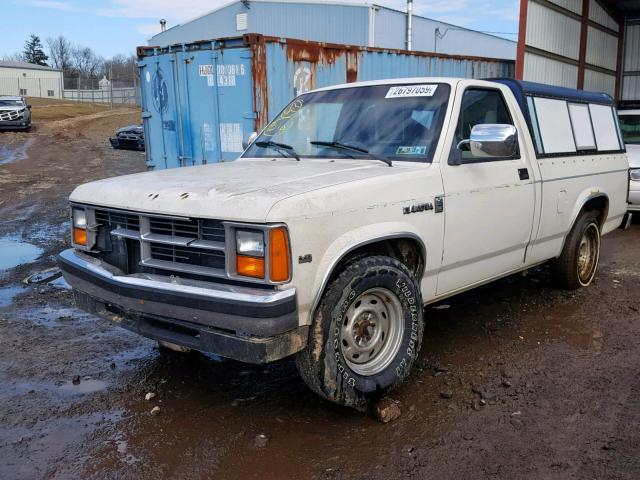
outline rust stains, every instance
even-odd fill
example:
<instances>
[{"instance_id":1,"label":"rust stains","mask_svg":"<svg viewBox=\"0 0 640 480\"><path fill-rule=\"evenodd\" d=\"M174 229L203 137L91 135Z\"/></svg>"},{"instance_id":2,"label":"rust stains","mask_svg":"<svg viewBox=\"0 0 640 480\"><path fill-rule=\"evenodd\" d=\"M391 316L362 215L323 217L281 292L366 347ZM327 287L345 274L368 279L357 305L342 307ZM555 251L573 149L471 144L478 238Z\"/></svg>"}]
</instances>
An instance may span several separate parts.
<instances>
[{"instance_id":1,"label":"rust stains","mask_svg":"<svg viewBox=\"0 0 640 480\"><path fill-rule=\"evenodd\" d=\"M357 81L358 73L358 66L359 54L353 51L349 51L346 55L346 83L352 83Z\"/></svg>"},{"instance_id":2,"label":"rust stains","mask_svg":"<svg viewBox=\"0 0 640 480\"><path fill-rule=\"evenodd\" d=\"M255 114L254 125L254 131L259 132L268 124L268 103L267 80L267 71L266 48L265 43L262 37L255 35L250 36L256 38L249 42L252 52L252 64L251 73L254 92L253 99L253 106Z\"/></svg>"}]
</instances>

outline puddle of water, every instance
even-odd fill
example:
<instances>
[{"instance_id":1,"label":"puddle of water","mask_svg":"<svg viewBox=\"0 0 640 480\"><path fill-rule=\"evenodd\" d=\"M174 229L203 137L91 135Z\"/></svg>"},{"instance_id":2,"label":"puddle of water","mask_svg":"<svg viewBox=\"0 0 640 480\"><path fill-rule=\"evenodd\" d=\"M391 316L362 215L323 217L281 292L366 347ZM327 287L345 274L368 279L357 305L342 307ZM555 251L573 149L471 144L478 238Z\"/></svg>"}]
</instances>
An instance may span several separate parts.
<instances>
[{"instance_id":1,"label":"puddle of water","mask_svg":"<svg viewBox=\"0 0 640 480\"><path fill-rule=\"evenodd\" d=\"M62 308L55 306L46 306L41 308L33 308L26 310L22 313L21 317L35 324L52 328L58 328L60 325L60 321L72 319L75 320L87 320L92 318L91 315L81 310L72 307Z\"/></svg>"},{"instance_id":2,"label":"puddle of water","mask_svg":"<svg viewBox=\"0 0 640 480\"><path fill-rule=\"evenodd\" d=\"M32 144L35 139L31 138L18 145L8 145L0 146L0 165L12 163L17 161L24 160L28 158L27 151Z\"/></svg>"},{"instance_id":3,"label":"puddle of water","mask_svg":"<svg viewBox=\"0 0 640 480\"><path fill-rule=\"evenodd\" d=\"M61 385L60 388L62 392L72 394L87 394L97 392L106 389L107 386L105 382L98 380L90 379L82 380L78 383L74 385L73 381L68 381Z\"/></svg>"},{"instance_id":4,"label":"puddle of water","mask_svg":"<svg viewBox=\"0 0 640 480\"><path fill-rule=\"evenodd\" d=\"M20 286L10 286L8 287L4 287L0 288L0 308L6 307L12 304L13 298L19 294L24 288Z\"/></svg>"},{"instance_id":5,"label":"puddle of water","mask_svg":"<svg viewBox=\"0 0 640 480\"><path fill-rule=\"evenodd\" d=\"M0 271L10 269L22 264L34 262L43 252L42 249L34 245L16 240L11 238L6 237L4 238L0 238Z\"/></svg>"}]
</instances>

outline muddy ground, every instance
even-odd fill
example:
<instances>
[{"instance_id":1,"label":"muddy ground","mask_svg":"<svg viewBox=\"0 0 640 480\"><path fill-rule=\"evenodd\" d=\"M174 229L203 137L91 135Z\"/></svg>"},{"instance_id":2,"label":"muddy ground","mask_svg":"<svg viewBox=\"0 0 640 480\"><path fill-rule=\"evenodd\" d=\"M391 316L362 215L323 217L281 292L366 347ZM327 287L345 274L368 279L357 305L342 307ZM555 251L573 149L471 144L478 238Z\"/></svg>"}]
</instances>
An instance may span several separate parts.
<instances>
[{"instance_id":1,"label":"muddy ground","mask_svg":"<svg viewBox=\"0 0 640 480\"><path fill-rule=\"evenodd\" d=\"M70 293L60 281L23 286L22 278L53 265L53 256L67 244L66 199L74 185L88 180L144 170L143 154L111 150L105 138L118 126L136 121L140 113L121 110L41 123L33 133L0 133L0 479L150 478L278 479L283 478L357 479L417 478L460 479L640 479L640 221L629 232L617 231L604 238L600 269L592 287L574 293L552 289L546 267L499 281L426 309L427 327L422 352L409 382L393 394L403 414L394 423L382 424L365 415L331 405L312 394L298 378L291 359L260 368L201 354L162 355L152 342L74 309ZM149 413L154 406L161 407L159 416ZM144 400L149 391L157 395L151 401Z\"/></svg>"}]
</instances>

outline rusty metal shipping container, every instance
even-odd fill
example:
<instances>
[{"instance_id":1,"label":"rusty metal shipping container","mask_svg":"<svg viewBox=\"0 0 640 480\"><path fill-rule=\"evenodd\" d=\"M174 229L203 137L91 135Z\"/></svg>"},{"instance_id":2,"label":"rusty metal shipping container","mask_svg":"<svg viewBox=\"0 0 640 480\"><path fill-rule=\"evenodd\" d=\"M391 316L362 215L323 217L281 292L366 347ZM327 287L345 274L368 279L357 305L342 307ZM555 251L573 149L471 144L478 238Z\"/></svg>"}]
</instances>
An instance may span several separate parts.
<instances>
[{"instance_id":1,"label":"rusty metal shipping container","mask_svg":"<svg viewBox=\"0 0 640 480\"><path fill-rule=\"evenodd\" d=\"M251 35L238 38L226 39L160 48L142 47L138 50L141 81L143 117L147 147L147 163L150 170L233 160L242 152L242 141L253 131L259 131L295 96L315 88L351 82L399 77L434 76L448 76L472 78L497 77L514 77L514 61L438 54L421 52L345 46Z\"/></svg>"}]
</instances>

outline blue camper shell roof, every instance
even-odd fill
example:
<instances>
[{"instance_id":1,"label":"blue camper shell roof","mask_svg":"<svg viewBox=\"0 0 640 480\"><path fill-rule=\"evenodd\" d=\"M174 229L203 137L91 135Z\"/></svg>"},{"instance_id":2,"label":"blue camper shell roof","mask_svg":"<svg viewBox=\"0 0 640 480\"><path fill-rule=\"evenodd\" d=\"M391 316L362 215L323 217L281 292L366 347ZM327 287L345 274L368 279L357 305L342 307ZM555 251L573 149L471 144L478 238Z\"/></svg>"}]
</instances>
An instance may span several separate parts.
<instances>
[{"instance_id":1,"label":"blue camper shell roof","mask_svg":"<svg viewBox=\"0 0 640 480\"><path fill-rule=\"evenodd\" d=\"M615 106L615 102L611 96L605 93L593 92L532 82L517 80L509 78L496 78L487 80L503 84L510 88L514 95L522 111L527 115L526 96L542 97L558 99L581 103L590 103L611 106Z\"/></svg>"}]
</instances>

